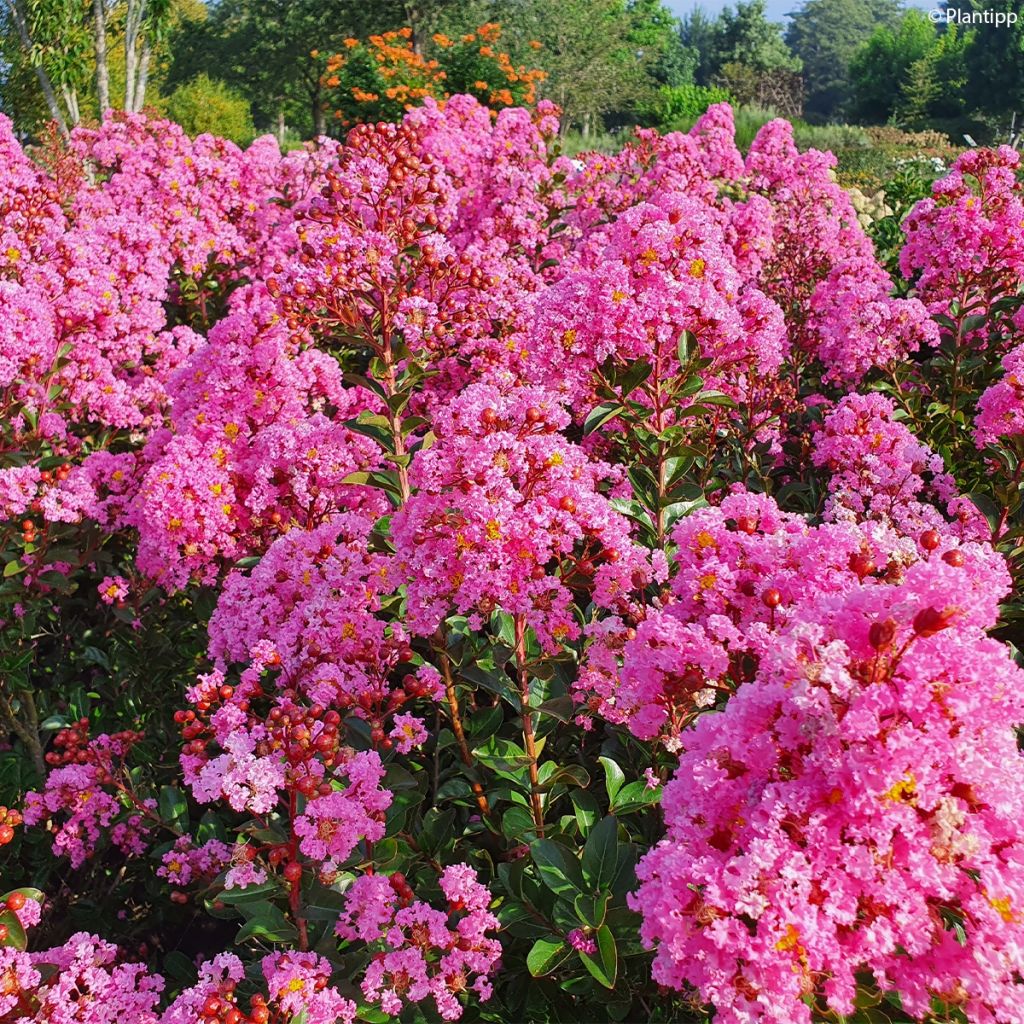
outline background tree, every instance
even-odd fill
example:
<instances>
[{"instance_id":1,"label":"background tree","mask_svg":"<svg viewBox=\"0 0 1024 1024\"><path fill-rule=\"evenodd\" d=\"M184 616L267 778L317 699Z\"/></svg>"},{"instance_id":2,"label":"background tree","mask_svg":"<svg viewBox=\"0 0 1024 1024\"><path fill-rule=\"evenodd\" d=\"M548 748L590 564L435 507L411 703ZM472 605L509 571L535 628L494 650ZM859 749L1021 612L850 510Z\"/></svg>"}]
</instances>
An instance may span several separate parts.
<instances>
[{"instance_id":1,"label":"background tree","mask_svg":"<svg viewBox=\"0 0 1024 1024\"><path fill-rule=\"evenodd\" d=\"M929 53L937 44L937 30L923 11L911 10L906 12L896 26L883 25L876 28L869 38L855 51L851 59L849 71L851 96L847 109L851 117L873 123L885 123L892 115L910 67Z\"/></svg>"},{"instance_id":2,"label":"background tree","mask_svg":"<svg viewBox=\"0 0 1024 1024\"><path fill-rule=\"evenodd\" d=\"M680 36L682 44L697 56L694 74L695 83L702 86L708 86L712 76L716 69L713 65L717 19L710 18L704 8L697 6L680 20Z\"/></svg>"},{"instance_id":3,"label":"background tree","mask_svg":"<svg viewBox=\"0 0 1024 1024\"><path fill-rule=\"evenodd\" d=\"M222 82L217 81L202 73L194 79L177 88L167 99L165 111L167 116L178 124L191 136L208 133L227 138L241 145L249 144L255 134L249 101Z\"/></svg>"},{"instance_id":4,"label":"background tree","mask_svg":"<svg viewBox=\"0 0 1024 1024\"><path fill-rule=\"evenodd\" d=\"M8 24L13 30L17 48L16 60L23 61L31 67L49 113L63 134L81 120L80 96L91 75L90 55L91 37L85 6L72 0L4 0Z\"/></svg>"},{"instance_id":5,"label":"background tree","mask_svg":"<svg viewBox=\"0 0 1024 1024\"><path fill-rule=\"evenodd\" d=\"M802 111L803 90L800 75L801 63L784 41L781 26L768 19L764 0L739 0L735 7L727 7L712 21L699 7L683 20L681 34L683 44L698 53L694 79L698 85L715 87L728 93L736 102L774 108L786 116L799 117ZM689 98L679 97L685 106Z\"/></svg>"},{"instance_id":6,"label":"background tree","mask_svg":"<svg viewBox=\"0 0 1024 1024\"><path fill-rule=\"evenodd\" d=\"M628 41L648 58L647 70L654 83L660 86L674 87L694 83L699 55L695 49L683 41L681 22L658 0L630 0L628 10L632 23Z\"/></svg>"},{"instance_id":7,"label":"background tree","mask_svg":"<svg viewBox=\"0 0 1024 1024\"><path fill-rule=\"evenodd\" d=\"M879 28L896 28L902 8L899 0L805 0L802 6L792 14L785 38L792 51L802 61L806 95L805 108L809 115L819 120L826 120L843 115L851 90L849 67L854 54Z\"/></svg>"},{"instance_id":8,"label":"background tree","mask_svg":"<svg viewBox=\"0 0 1024 1024\"><path fill-rule=\"evenodd\" d=\"M4 106L15 111L21 128L29 130L37 125L38 102L31 99L31 77L49 115L63 133L86 117L97 118L111 106L135 112L143 108L153 67L168 31L185 0L2 0L0 7L0 29L6 61L0 88ZM26 67L32 69L32 76L24 74Z\"/></svg>"},{"instance_id":9,"label":"background tree","mask_svg":"<svg viewBox=\"0 0 1024 1024\"><path fill-rule=\"evenodd\" d=\"M327 55L342 50L344 39L402 26L406 11L401 3L382 0L371 5L350 0L223 0L210 8L209 17L181 24L173 46L175 58L168 83L174 88L203 72L212 72L251 101L256 127L273 127L282 138L286 122L303 135L323 134L326 129L326 94L321 80ZM322 61L311 58L313 51L326 55Z\"/></svg>"},{"instance_id":10,"label":"background tree","mask_svg":"<svg viewBox=\"0 0 1024 1024\"><path fill-rule=\"evenodd\" d=\"M1024 0L950 0L947 6L966 15L992 13L1017 14L1016 24L977 23L970 27L970 38L964 56L966 79L964 98L968 107L984 113L1004 127L1015 112L1019 123L1024 110Z\"/></svg>"},{"instance_id":11,"label":"background tree","mask_svg":"<svg viewBox=\"0 0 1024 1024\"><path fill-rule=\"evenodd\" d=\"M487 23L454 39L442 33L434 33L421 54L415 51L411 27L375 35L365 41L346 39L344 52L328 56L322 83L329 92L327 102L343 128L358 122L399 121L409 106L419 104L426 96L442 99L454 94L469 94L493 110L509 106L533 106L537 99L536 88L545 73L512 57L507 50L500 23ZM531 40L530 61L541 44Z\"/></svg>"},{"instance_id":12,"label":"background tree","mask_svg":"<svg viewBox=\"0 0 1024 1024\"><path fill-rule=\"evenodd\" d=\"M765 0L738 0L735 7L726 7L716 21L712 41L712 79L716 76L726 64L737 63L758 71L781 69L799 72L801 65L783 39L782 26L768 21Z\"/></svg>"},{"instance_id":13,"label":"background tree","mask_svg":"<svg viewBox=\"0 0 1024 1024\"><path fill-rule=\"evenodd\" d=\"M548 0L524 0L508 7L510 29L513 25L523 40L536 39L542 43L543 65L548 77L543 84L542 93L559 104L563 111L563 127L579 127L585 135L598 128L605 113L634 108L651 95L654 86L647 70L656 62L651 55L642 51L632 39L636 23L624 0L563 0L555 4Z\"/></svg>"},{"instance_id":14,"label":"background tree","mask_svg":"<svg viewBox=\"0 0 1024 1024\"><path fill-rule=\"evenodd\" d=\"M938 27L922 11L911 9L905 13L895 28L881 27L855 52L850 64L851 97L846 112L854 119L871 123L883 123L893 119L902 124L915 125L929 120L954 118L964 113L965 55L974 33L961 31L956 24Z\"/></svg>"}]
</instances>

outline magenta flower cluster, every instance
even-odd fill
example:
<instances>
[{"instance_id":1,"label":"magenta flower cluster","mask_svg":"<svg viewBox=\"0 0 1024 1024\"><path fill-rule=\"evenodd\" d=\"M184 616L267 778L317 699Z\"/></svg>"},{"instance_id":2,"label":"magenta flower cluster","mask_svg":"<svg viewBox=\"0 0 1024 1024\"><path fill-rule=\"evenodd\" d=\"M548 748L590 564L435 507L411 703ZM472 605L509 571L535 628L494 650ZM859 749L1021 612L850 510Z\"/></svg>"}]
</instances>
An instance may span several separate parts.
<instances>
[{"instance_id":1,"label":"magenta flower cluster","mask_svg":"<svg viewBox=\"0 0 1024 1024\"><path fill-rule=\"evenodd\" d=\"M443 745L459 751L471 836L523 767L534 836L556 796L532 728L532 697L556 675L582 746L604 729L648 750L636 787L662 807L665 835L640 861L630 901L658 983L714 1006L720 1024L807 1021L853 1014L866 981L923 1020L937 1000L975 1022L1019 1023L1024 952L1024 785L1015 729L1024 719L1024 677L1006 645L992 638L1014 568L997 550L1008 516L985 517L940 442L918 435L907 409L928 387L915 378L904 394L896 370L950 344L966 359L992 364L981 395L959 413L969 448L1024 454L1024 316L1016 299L1024 266L1024 199L1014 150L967 152L907 218L901 268L914 287L899 299L825 153L798 151L785 121L766 124L743 157L727 105L713 106L688 134L642 131L616 155L559 156L555 109L488 111L466 96L412 110L401 125L358 126L347 139L283 156L269 137L245 149L136 115L77 130L53 176L25 154L0 116L0 514L14 600L2 625L71 593L87 594L107 620L143 630L157 610L210 596L205 655L175 711L181 806L217 807L235 831L217 838L179 828L128 768L140 733L90 735L87 717L52 738L44 783L24 798L24 823L50 830L53 853L77 869L113 846L123 859L150 857L175 903L271 900L270 952L256 966L230 950L199 963L196 983L179 990L99 937L81 933L53 950L0 949L0 1019L157 1024L333 1022L422 1010L450 1021L495 995L508 909L480 875L491 855L438 858L402 829L409 778ZM487 794L460 718L459 697L477 678L454 663L475 641L505 657L488 679L522 714L523 747L498 758L503 784ZM583 964L606 955L599 928L556 920L556 939ZM331 924L314 943L304 901L315 886L334 900ZM396 838L422 858L409 879L394 867ZM34 899L17 911L20 925L35 928L43 911ZM493 693L472 710L504 713ZM712 462L736 468L724 483Z\"/></svg>"}]
</instances>

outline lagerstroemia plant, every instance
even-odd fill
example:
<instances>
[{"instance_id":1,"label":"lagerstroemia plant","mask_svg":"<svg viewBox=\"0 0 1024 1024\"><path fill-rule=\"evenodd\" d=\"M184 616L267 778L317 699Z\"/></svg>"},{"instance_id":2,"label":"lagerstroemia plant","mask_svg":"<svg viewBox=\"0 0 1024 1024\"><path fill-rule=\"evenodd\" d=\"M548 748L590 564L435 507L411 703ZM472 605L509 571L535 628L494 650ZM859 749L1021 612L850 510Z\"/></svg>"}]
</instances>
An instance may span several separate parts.
<instances>
[{"instance_id":1,"label":"lagerstroemia plant","mask_svg":"<svg viewBox=\"0 0 1024 1024\"><path fill-rule=\"evenodd\" d=\"M7 893L0 901L0 1021L319 1024L337 1021L649 1021L1023 1020L1024 800L1016 730L1024 717L1018 656L1024 439L1018 154L969 152L906 219L901 282L883 270L824 154L798 154L784 121L765 125L745 158L735 147L729 107L713 107L688 135L642 131L615 156L560 157L554 108L489 110L459 95L285 157L265 138L246 150L138 116L117 117L30 158L0 121L0 490L2 573L0 836Z\"/></svg>"}]
</instances>

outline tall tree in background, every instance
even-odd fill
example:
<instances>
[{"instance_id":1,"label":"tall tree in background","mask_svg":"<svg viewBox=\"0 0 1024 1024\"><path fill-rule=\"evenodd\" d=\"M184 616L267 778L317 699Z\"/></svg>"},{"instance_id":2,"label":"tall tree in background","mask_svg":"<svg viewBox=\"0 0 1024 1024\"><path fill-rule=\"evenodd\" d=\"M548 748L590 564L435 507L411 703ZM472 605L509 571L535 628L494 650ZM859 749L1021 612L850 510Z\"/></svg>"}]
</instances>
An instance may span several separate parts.
<instances>
[{"instance_id":1,"label":"tall tree in background","mask_svg":"<svg viewBox=\"0 0 1024 1024\"><path fill-rule=\"evenodd\" d=\"M80 122L86 109L97 116L114 105L135 113L144 107L154 48L161 40L171 19L172 0L0 0L0 30L5 38L6 67L3 82L3 95L10 95L12 84L19 90L25 89L26 77L18 71L19 63L31 67L49 114L63 134ZM113 52L123 50L124 94L112 95L110 65Z\"/></svg>"},{"instance_id":2,"label":"tall tree in background","mask_svg":"<svg viewBox=\"0 0 1024 1024\"><path fill-rule=\"evenodd\" d=\"M12 56L13 62L23 61L31 68L50 115L63 135L80 121L80 92L88 83L90 35L83 6L71 0L3 0L6 26L13 29L16 43Z\"/></svg>"},{"instance_id":3,"label":"tall tree in background","mask_svg":"<svg viewBox=\"0 0 1024 1024\"><path fill-rule=\"evenodd\" d=\"M312 54L329 54L342 49L344 39L402 26L406 16L405 6L397 0L377 0L372 4L350 0L223 0L210 8L209 17L183 24L175 35L175 59L169 85L181 85L203 72L215 75L251 99L257 126L273 126L280 136L287 121L305 134L323 134L326 129L324 93L321 81L323 66Z\"/></svg>"},{"instance_id":4,"label":"tall tree in background","mask_svg":"<svg viewBox=\"0 0 1024 1024\"><path fill-rule=\"evenodd\" d=\"M717 29L717 20L710 17L702 7L697 6L681 19L680 37L683 45L697 55L697 61L694 76L695 83L702 86L708 86L714 73L718 69L714 66L715 54L715 40Z\"/></svg>"},{"instance_id":5,"label":"tall tree in background","mask_svg":"<svg viewBox=\"0 0 1024 1024\"><path fill-rule=\"evenodd\" d=\"M973 38L973 30L963 33L956 24L937 26L920 10L912 9L905 12L895 29L884 27L877 29L855 53L850 64L851 97L846 112L856 120L871 123L882 123L892 120L911 128L930 120L954 118L964 113L965 57Z\"/></svg>"},{"instance_id":6,"label":"tall tree in background","mask_svg":"<svg viewBox=\"0 0 1024 1024\"><path fill-rule=\"evenodd\" d=\"M726 64L737 63L757 71L781 70L800 71L801 64L788 47L782 36L782 26L768 21L765 0L739 0L734 7L725 7L715 23L711 44L712 78Z\"/></svg>"},{"instance_id":7,"label":"tall tree in background","mask_svg":"<svg viewBox=\"0 0 1024 1024\"><path fill-rule=\"evenodd\" d=\"M992 13L1013 14L1017 15L1015 24L975 23L970 30L971 38L965 53L967 82L965 99L970 107L986 113L1000 122L1006 122L1016 113L1018 131L1024 111L1024 0L950 0L947 6L966 15Z\"/></svg>"},{"instance_id":8,"label":"tall tree in background","mask_svg":"<svg viewBox=\"0 0 1024 1024\"><path fill-rule=\"evenodd\" d=\"M648 59L647 66L650 75L656 85L671 87L693 83L699 57L698 53L683 42L680 21L658 0L629 0L627 9L632 25L628 41Z\"/></svg>"},{"instance_id":9,"label":"tall tree in background","mask_svg":"<svg viewBox=\"0 0 1024 1024\"><path fill-rule=\"evenodd\" d=\"M782 26L768 21L765 0L739 0L734 8L726 7L717 20L712 38L711 85L725 89L737 102L775 110L784 116L797 117L802 114L803 84L799 74L801 63L791 52L782 37Z\"/></svg>"},{"instance_id":10,"label":"tall tree in background","mask_svg":"<svg viewBox=\"0 0 1024 1024\"><path fill-rule=\"evenodd\" d=\"M856 51L879 28L896 28L901 14L901 0L807 0L792 15L785 37L791 51L802 60L808 114L822 120L841 116L850 94L849 65Z\"/></svg>"},{"instance_id":11,"label":"tall tree in background","mask_svg":"<svg viewBox=\"0 0 1024 1024\"><path fill-rule=\"evenodd\" d=\"M895 27L884 25L877 27L871 35L854 53L850 62L851 99L847 107L848 114L854 118L872 123L884 123L892 116L911 67L927 55L937 44L937 30L923 11L911 10L906 12Z\"/></svg>"},{"instance_id":12,"label":"tall tree in background","mask_svg":"<svg viewBox=\"0 0 1024 1024\"><path fill-rule=\"evenodd\" d=\"M522 0L508 5L507 23L521 33L543 43L538 59L548 76L541 91L563 109L563 126L579 127L586 135L600 126L603 115L615 110L624 110L639 103L652 88L652 82L647 72L654 59L633 41L635 22L624 0Z\"/></svg>"}]
</instances>

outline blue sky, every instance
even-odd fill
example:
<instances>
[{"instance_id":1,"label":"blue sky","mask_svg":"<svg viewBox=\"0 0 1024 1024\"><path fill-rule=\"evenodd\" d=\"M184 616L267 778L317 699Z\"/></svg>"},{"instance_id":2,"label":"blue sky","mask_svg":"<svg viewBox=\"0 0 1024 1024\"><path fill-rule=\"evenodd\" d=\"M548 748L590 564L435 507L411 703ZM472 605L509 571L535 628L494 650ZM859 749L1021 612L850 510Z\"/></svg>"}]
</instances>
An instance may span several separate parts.
<instances>
[{"instance_id":1,"label":"blue sky","mask_svg":"<svg viewBox=\"0 0 1024 1024\"><path fill-rule=\"evenodd\" d=\"M725 5L734 6L729 0L665 0L666 6L679 16L685 15L696 7L700 6L711 15L716 15ZM774 21L784 21L786 14L798 8L801 0L767 0L766 8L769 18ZM919 0L912 5L928 9L937 4L928 0Z\"/></svg>"},{"instance_id":2,"label":"blue sky","mask_svg":"<svg viewBox=\"0 0 1024 1024\"><path fill-rule=\"evenodd\" d=\"M731 5L730 0L666 0L666 6L679 16L683 16L699 6L703 7L706 12L712 15L717 14L723 7ZM783 21L786 13L794 9L799 0L767 0L767 10L769 18L776 21Z\"/></svg>"}]
</instances>

